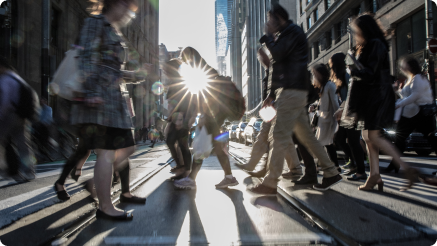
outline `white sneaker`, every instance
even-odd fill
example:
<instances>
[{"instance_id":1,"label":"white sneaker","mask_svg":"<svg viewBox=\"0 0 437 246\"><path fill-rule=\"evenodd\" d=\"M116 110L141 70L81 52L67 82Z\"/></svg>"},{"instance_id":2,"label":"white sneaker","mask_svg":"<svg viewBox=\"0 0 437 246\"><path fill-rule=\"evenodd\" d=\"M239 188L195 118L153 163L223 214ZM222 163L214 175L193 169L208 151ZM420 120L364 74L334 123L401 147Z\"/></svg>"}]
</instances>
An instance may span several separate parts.
<instances>
[{"instance_id":1,"label":"white sneaker","mask_svg":"<svg viewBox=\"0 0 437 246\"><path fill-rule=\"evenodd\" d=\"M217 189L221 189L228 188L230 186L235 186L239 184L235 177L231 177L233 178L231 179L225 177L219 184L215 185Z\"/></svg>"},{"instance_id":2,"label":"white sneaker","mask_svg":"<svg viewBox=\"0 0 437 246\"><path fill-rule=\"evenodd\" d=\"M195 181L188 177L182 179L174 181L174 184L177 188L184 189L192 190L196 189L196 181Z\"/></svg>"}]
</instances>

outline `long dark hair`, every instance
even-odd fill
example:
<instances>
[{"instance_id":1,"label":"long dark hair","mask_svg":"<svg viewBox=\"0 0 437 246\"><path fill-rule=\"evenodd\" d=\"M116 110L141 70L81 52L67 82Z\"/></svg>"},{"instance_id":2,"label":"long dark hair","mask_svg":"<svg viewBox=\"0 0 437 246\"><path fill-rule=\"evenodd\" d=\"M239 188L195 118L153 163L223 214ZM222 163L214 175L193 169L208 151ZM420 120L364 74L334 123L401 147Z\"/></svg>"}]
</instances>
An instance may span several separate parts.
<instances>
[{"instance_id":1,"label":"long dark hair","mask_svg":"<svg viewBox=\"0 0 437 246\"><path fill-rule=\"evenodd\" d=\"M320 88L320 92L319 92L321 95L325 86L328 82L330 77L330 74L328 68L323 64L317 64L313 66L311 70L314 77L314 73L317 72L321 77L321 81L319 81L320 85L319 90Z\"/></svg>"},{"instance_id":2,"label":"long dark hair","mask_svg":"<svg viewBox=\"0 0 437 246\"><path fill-rule=\"evenodd\" d=\"M355 18L352 24L361 30L363 37L364 38L366 43L373 39L378 39L385 45L387 49L389 49L389 45L386 39L385 38L386 34L384 30L378 22L374 19L372 15L371 15L367 13L365 14L358 16L360 17ZM358 48L358 53L361 53L362 47L363 49L363 44L359 44L357 48Z\"/></svg>"},{"instance_id":3,"label":"long dark hair","mask_svg":"<svg viewBox=\"0 0 437 246\"><path fill-rule=\"evenodd\" d=\"M334 82L336 84L337 92L344 86L347 85L345 75L346 77L346 65L345 60L346 56L344 53L340 52L335 54L330 58L329 63L331 70L330 80Z\"/></svg>"},{"instance_id":4,"label":"long dark hair","mask_svg":"<svg viewBox=\"0 0 437 246\"><path fill-rule=\"evenodd\" d=\"M405 63L408 65L409 69L408 69L413 75L422 74L422 68L417 60L412 56L404 56L406 57L402 57L400 63Z\"/></svg>"}]
</instances>

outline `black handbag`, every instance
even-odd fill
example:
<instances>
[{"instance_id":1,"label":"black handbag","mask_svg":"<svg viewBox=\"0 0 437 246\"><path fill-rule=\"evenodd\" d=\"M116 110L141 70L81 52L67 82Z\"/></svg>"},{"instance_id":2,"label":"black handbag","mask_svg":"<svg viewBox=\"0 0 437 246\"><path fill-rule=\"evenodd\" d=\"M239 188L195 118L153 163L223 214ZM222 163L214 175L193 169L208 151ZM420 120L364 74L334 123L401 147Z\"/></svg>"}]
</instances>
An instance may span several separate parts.
<instances>
[{"instance_id":1,"label":"black handbag","mask_svg":"<svg viewBox=\"0 0 437 246\"><path fill-rule=\"evenodd\" d=\"M432 116L436 114L437 112L437 105L434 103L430 104L422 105L419 105L420 109L420 113L424 116Z\"/></svg>"}]
</instances>

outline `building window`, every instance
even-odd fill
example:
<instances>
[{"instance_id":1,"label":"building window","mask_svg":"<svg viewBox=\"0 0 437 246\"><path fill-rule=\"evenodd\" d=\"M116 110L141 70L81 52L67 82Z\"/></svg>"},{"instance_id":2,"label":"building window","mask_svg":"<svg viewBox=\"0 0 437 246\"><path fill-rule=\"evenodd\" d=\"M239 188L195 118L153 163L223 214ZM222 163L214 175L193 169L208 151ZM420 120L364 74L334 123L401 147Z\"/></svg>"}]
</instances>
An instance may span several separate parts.
<instances>
[{"instance_id":1,"label":"building window","mask_svg":"<svg viewBox=\"0 0 437 246\"><path fill-rule=\"evenodd\" d=\"M59 24L59 20L60 12L54 8L52 8L51 11L51 21L50 38L51 44L55 45L53 46L58 46L59 27L58 22Z\"/></svg>"},{"instance_id":2,"label":"building window","mask_svg":"<svg viewBox=\"0 0 437 246\"><path fill-rule=\"evenodd\" d=\"M302 22L300 26L302 30L304 30L303 25L303 24Z\"/></svg>"},{"instance_id":3,"label":"building window","mask_svg":"<svg viewBox=\"0 0 437 246\"><path fill-rule=\"evenodd\" d=\"M325 46L326 50L329 50L331 48L332 44L332 33L333 32L329 31L325 33Z\"/></svg>"},{"instance_id":4,"label":"building window","mask_svg":"<svg viewBox=\"0 0 437 246\"><path fill-rule=\"evenodd\" d=\"M310 16L309 18L308 16L307 21L308 31L312 26L312 21Z\"/></svg>"},{"instance_id":5,"label":"building window","mask_svg":"<svg viewBox=\"0 0 437 246\"><path fill-rule=\"evenodd\" d=\"M391 0L368 0L370 4L370 8L373 13L375 13L380 9L387 3Z\"/></svg>"},{"instance_id":6,"label":"building window","mask_svg":"<svg viewBox=\"0 0 437 246\"><path fill-rule=\"evenodd\" d=\"M299 5L300 9L300 15L304 14L303 13L303 5L302 1L304 0L299 0L299 3L300 7Z\"/></svg>"},{"instance_id":7,"label":"building window","mask_svg":"<svg viewBox=\"0 0 437 246\"><path fill-rule=\"evenodd\" d=\"M312 60L312 47L309 48L309 54L308 52L309 57L308 62L311 62Z\"/></svg>"},{"instance_id":8,"label":"building window","mask_svg":"<svg viewBox=\"0 0 437 246\"><path fill-rule=\"evenodd\" d=\"M320 52L320 48L319 43L318 41L314 43L314 59L315 59L319 56Z\"/></svg>"},{"instance_id":9,"label":"building window","mask_svg":"<svg viewBox=\"0 0 437 246\"><path fill-rule=\"evenodd\" d=\"M335 40L335 44L337 44L346 33L345 29L343 28L343 24L344 22L342 21L340 22L336 24L335 24L334 28L335 32L334 36Z\"/></svg>"},{"instance_id":10,"label":"building window","mask_svg":"<svg viewBox=\"0 0 437 246\"><path fill-rule=\"evenodd\" d=\"M399 23L396 28L396 32L397 52L397 56L400 57L404 55L413 53L418 52L425 49L426 43L426 26L425 13L424 9L405 20Z\"/></svg>"},{"instance_id":11,"label":"building window","mask_svg":"<svg viewBox=\"0 0 437 246\"><path fill-rule=\"evenodd\" d=\"M327 0L323 1L325 2L325 10L329 9L331 5L331 0Z\"/></svg>"},{"instance_id":12,"label":"building window","mask_svg":"<svg viewBox=\"0 0 437 246\"><path fill-rule=\"evenodd\" d=\"M319 17L319 13L317 8L314 12L314 23L318 21Z\"/></svg>"}]
</instances>

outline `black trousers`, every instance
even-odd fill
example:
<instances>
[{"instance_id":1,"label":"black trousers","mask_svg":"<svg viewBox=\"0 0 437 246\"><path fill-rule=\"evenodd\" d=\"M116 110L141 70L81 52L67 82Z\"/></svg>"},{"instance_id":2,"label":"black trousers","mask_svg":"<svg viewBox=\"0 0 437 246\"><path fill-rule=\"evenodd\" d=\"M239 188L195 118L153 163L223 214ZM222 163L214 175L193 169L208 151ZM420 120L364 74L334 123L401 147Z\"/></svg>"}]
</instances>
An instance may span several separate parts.
<instances>
[{"instance_id":1,"label":"black trousers","mask_svg":"<svg viewBox=\"0 0 437 246\"><path fill-rule=\"evenodd\" d=\"M298 145L298 149L299 153L301 156L305 166L305 176L316 177L317 177L317 171L315 162L313 157L308 151L299 141L295 136L293 133L293 139L294 143Z\"/></svg>"},{"instance_id":2,"label":"black trousers","mask_svg":"<svg viewBox=\"0 0 437 246\"><path fill-rule=\"evenodd\" d=\"M79 143L77 148L76 150L70 157L67 161L63 168L62 172L58 180L57 179L57 184L64 185L67 178L69 174L76 166L79 162L81 160L90 155L91 151L86 148L85 147L83 143L85 142L81 139L79 139ZM130 164L128 161L128 164L123 170L119 171L122 193L126 193L129 192L130 182Z\"/></svg>"},{"instance_id":3,"label":"black trousers","mask_svg":"<svg viewBox=\"0 0 437 246\"><path fill-rule=\"evenodd\" d=\"M191 153L188 146L188 137L189 133L187 128L184 128L177 130L174 124L170 122L170 128L168 133L167 140L166 142L170 150L171 154L175 161L178 166L182 165L179 159L176 148L175 147L175 143L178 142L178 145L181 151L184 164L187 171L191 170Z\"/></svg>"},{"instance_id":4,"label":"black trousers","mask_svg":"<svg viewBox=\"0 0 437 246\"><path fill-rule=\"evenodd\" d=\"M361 174L365 174L364 156L364 152L360 143L361 131L353 129L348 129L340 126L336 134L334 141L344 152L346 156L348 156L351 158L352 162L357 168L357 173Z\"/></svg>"},{"instance_id":5,"label":"black trousers","mask_svg":"<svg viewBox=\"0 0 437 246\"><path fill-rule=\"evenodd\" d=\"M329 145L326 145L325 147L328 155L330 159L335 165L337 167L339 166L338 161L336 149L336 146L333 144Z\"/></svg>"},{"instance_id":6,"label":"black trousers","mask_svg":"<svg viewBox=\"0 0 437 246\"><path fill-rule=\"evenodd\" d=\"M436 138L430 133L434 132L435 128L433 121L433 116L424 116L419 112L417 115L411 118L401 117L397 125L396 129L395 144L399 151L402 152L405 150L405 141L414 130L423 134L424 136L432 146L433 150L437 149L436 148ZM393 160L389 165L394 165Z\"/></svg>"}]
</instances>

